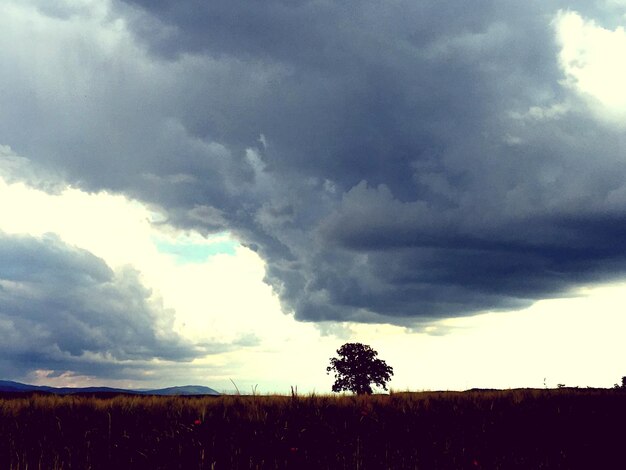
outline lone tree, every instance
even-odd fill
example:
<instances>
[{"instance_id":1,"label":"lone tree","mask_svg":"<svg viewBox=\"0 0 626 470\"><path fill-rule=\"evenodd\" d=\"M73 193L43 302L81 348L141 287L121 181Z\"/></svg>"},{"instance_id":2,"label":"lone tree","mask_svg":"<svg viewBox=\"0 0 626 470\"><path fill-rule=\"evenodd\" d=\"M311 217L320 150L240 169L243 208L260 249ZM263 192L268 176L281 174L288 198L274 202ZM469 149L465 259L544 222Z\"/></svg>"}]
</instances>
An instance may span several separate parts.
<instances>
[{"instance_id":1,"label":"lone tree","mask_svg":"<svg viewBox=\"0 0 626 470\"><path fill-rule=\"evenodd\" d=\"M335 382L332 387L332 392L339 392L345 390L351 391L359 395L372 393L371 383L373 383L387 390L386 383L390 380L394 370L382 360L377 358L378 353L369 346L359 343L346 343L337 350L338 358L330 358L330 366L327 367L327 374L334 373L335 377Z\"/></svg>"}]
</instances>

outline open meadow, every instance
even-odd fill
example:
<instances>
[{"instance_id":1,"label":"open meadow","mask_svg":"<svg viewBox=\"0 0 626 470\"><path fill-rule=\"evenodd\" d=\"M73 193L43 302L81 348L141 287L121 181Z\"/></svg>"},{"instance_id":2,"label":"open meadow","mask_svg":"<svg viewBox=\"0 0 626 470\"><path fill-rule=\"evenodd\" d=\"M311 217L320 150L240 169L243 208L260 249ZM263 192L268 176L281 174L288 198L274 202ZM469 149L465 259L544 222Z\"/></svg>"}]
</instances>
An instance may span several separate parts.
<instances>
[{"instance_id":1,"label":"open meadow","mask_svg":"<svg viewBox=\"0 0 626 470\"><path fill-rule=\"evenodd\" d=\"M191 397L7 395L0 398L0 468L13 470L40 469L272 469L278 468L353 469L466 469L621 468L626 417L626 394L619 390L577 389L542 390L521 389L504 391L392 393L388 395L356 396L243 396Z\"/></svg>"}]
</instances>

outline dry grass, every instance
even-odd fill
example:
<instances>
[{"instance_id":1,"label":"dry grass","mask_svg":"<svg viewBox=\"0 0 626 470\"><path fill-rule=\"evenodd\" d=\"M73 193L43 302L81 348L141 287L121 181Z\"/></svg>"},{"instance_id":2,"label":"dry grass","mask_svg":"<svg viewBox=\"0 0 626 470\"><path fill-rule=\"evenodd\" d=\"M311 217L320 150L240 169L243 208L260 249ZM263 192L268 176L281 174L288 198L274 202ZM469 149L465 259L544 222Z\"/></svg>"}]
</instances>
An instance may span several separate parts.
<instances>
[{"instance_id":1,"label":"dry grass","mask_svg":"<svg viewBox=\"0 0 626 470\"><path fill-rule=\"evenodd\" d=\"M200 398L123 396L104 398L92 397L39 395L0 398L0 469L267 469L283 468L306 469L457 469L620 468L622 437L620 430L626 420L626 394L612 390L562 389L558 390L521 390L482 392L457 392L397 393L369 396L229 396Z\"/></svg>"}]
</instances>

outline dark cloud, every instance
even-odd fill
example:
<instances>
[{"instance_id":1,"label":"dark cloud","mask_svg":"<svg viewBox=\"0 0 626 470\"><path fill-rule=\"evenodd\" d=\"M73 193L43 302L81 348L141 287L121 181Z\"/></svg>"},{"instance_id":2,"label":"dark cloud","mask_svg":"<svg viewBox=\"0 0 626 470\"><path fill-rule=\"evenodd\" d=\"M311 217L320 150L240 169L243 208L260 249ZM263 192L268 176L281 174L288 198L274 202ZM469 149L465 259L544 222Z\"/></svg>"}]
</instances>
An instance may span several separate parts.
<instances>
[{"instance_id":1,"label":"dark cloud","mask_svg":"<svg viewBox=\"0 0 626 470\"><path fill-rule=\"evenodd\" d=\"M26 371L39 369L85 373L115 377L129 370L150 369L149 363L155 359L178 362L187 362L207 354L208 348L192 345L172 331L173 312L166 310L141 283L137 272L129 268L114 273L104 262L87 251L69 246L53 235L37 238L25 236L13 236L0 233L0 333L3 339L0 349L5 372L13 369L22 374Z\"/></svg>"},{"instance_id":2,"label":"dark cloud","mask_svg":"<svg viewBox=\"0 0 626 470\"><path fill-rule=\"evenodd\" d=\"M165 209L171 224L207 231L229 229L267 261L267 279L296 318L394 322L402 324L493 309L517 308L547 297L563 295L579 284L616 278L624 273L624 250L620 247L626 202L624 149L619 128L595 119L583 100L562 84L553 20L559 8L573 8L609 27L615 27L616 5L609 2L421 1L372 2L266 1L117 1L115 14L124 16L142 47L119 43L106 50L84 38L76 69L69 77L59 100L36 100L32 87L55 88L44 80L32 86L13 71L7 79L15 89L11 98L0 98L0 139L17 153L42 166L60 171L66 180L84 188L121 191Z\"/></svg>"}]
</instances>

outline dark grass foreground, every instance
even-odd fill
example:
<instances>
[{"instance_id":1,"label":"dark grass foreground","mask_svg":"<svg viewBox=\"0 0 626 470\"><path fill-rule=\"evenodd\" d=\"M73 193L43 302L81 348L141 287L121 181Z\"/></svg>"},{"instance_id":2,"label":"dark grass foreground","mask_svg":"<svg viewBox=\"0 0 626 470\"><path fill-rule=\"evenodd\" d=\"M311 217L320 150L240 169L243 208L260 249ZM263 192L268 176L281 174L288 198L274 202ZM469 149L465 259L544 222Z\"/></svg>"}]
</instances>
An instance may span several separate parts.
<instances>
[{"instance_id":1,"label":"dark grass foreground","mask_svg":"<svg viewBox=\"0 0 626 470\"><path fill-rule=\"evenodd\" d=\"M626 468L626 393L616 390L562 389L558 390L520 390L488 392L396 393L389 396L352 397L310 396L301 397L261 396L186 398L123 396L105 398L66 396L0 397L0 469L268 469L281 468L308 469L580 469Z\"/></svg>"}]
</instances>

